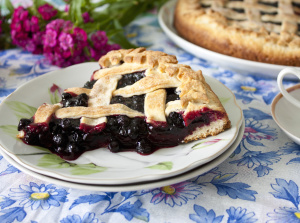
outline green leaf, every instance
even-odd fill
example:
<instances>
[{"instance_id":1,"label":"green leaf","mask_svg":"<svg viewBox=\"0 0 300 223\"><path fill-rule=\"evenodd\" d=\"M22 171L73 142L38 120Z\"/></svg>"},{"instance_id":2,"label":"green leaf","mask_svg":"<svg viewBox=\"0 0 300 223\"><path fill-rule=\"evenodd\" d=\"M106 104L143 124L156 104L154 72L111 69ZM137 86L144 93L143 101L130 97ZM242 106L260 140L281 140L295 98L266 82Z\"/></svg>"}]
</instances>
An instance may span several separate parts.
<instances>
[{"instance_id":1,"label":"green leaf","mask_svg":"<svg viewBox=\"0 0 300 223\"><path fill-rule=\"evenodd\" d=\"M37 109L38 108L33 107L22 102L16 101L8 101L10 102L5 102L9 108L13 110L15 114L19 119L22 118L31 118L35 113Z\"/></svg>"},{"instance_id":2,"label":"green leaf","mask_svg":"<svg viewBox=\"0 0 300 223\"><path fill-rule=\"evenodd\" d=\"M84 1L85 0L72 0L70 3L70 7L69 11L71 18L72 22L77 26L79 26L77 25L83 23L83 22L81 6L83 5Z\"/></svg>"},{"instance_id":3,"label":"green leaf","mask_svg":"<svg viewBox=\"0 0 300 223\"><path fill-rule=\"evenodd\" d=\"M72 175L88 175L96 173L105 171L108 168L104 167L98 166L94 164L90 163L91 164L77 164L77 165L72 167L71 171Z\"/></svg>"},{"instance_id":4,"label":"green leaf","mask_svg":"<svg viewBox=\"0 0 300 223\"><path fill-rule=\"evenodd\" d=\"M123 32L119 32L115 33L112 37L111 35L110 39L111 40L116 43L120 45L124 48L127 49L131 48L135 48L138 47L129 42L127 38L125 36ZM122 29L122 27L120 23L119 24L118 20L114 20L114 25L116 29Z\"/></svg>"},{"instance_id":5,"label":"green leaf","mask_svg":"<svg viewBox=\"0 0 300 223\"><path fill-rule=\"evenodd\" d=\"M14 8L10 0L5 0L4 3L6 5L3 6L2 4L2 7L8 9L11 15L14 11Z\"/></svg>"},{"instance_id":6,"label":"green leaf","mask_svg":"<svg viewBox=\"0 0 300 223\"><path fill-rule=\"evenodd\" d=\"M9 135L13 137L14 138L16 138L16 136L18 133L17 126L13 125L2 125L1 127L0 125L0 129L4 130L2 131Z\"/></svg>"},{"instance_id":7,"label":"green leaf","mask_svg":"<svg viewBox=\"0 0 300 223\"><path fill-rule=\"evenodd\" d=\"M58 90L55 90L54 94L53 92L52 94L49 88L49 92L48 90L50 97L51 103L54 104L59 103L61 100L61 98Z\"/></svg>"},{"instance_id":8,"label":"green leaf","mask_svg":"<svg viewBox=\"0 0 300 223\"><path fill-rule=\"evenodd\" d=\"M108 168L99 166L91 163L89 164L78 164L70 163L64 160L58 156L54 154L47 154L42 157L39 161L37 165L41 167L53 168L57 169L64 168L70 168L70 173L73 175L87 175L105 171Z\"/></svg>"},{"instance_id":9,"label":"green leaf","mask_svg":"<svg viewBox=\"0 0 300 223\"><path fill-rule=\"evenodd\" d=\"M54 154L46 154L48 155L44 155L39 161L37 165L42 167L55 168L68 168L72 166L70 165L75 165L67 162L58 156Z\"/></svg>"},{"instance_id":10,"label":"green leaf","mask_svg":"<svg viewBox=\"0 0 300 223\"><path fill-rule=\"evenodd\" d=\"M219 97L219 99L223 105L224 104L227 103L230 99L230 97L228 98Z\"/></svg>"},{"instance_id":11,"label":"green leaf","mask_svg":"<svg viewBox=\"0 0 300 223\"><path fill-rule=\"evenodd\" d=\"M171 170L173 166L173 162L168 161L166 162L162 162L152 166L147 167L147 168L152 169L167 170Z\"/></svg>"}]
</instances>

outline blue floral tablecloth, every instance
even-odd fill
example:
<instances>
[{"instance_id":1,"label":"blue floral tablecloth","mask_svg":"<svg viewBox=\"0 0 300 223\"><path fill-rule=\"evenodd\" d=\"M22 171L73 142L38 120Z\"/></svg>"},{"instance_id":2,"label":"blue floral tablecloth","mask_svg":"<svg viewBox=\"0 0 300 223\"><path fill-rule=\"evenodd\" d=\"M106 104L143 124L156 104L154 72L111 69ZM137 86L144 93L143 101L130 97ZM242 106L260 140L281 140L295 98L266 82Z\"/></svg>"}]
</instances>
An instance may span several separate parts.
<instances>
[{"instance_id":1,"label":"blue floral tablecloth","mask_svg":"<svg viewBox=\"0 0 300 223\"><path fill-rule=\"evenodd\" d=\"M231 156L225 162L206 173L186 181L164 187L147 190L124 192L113 192L105 191L101 192L89 191L68 188L42 181L22 172L8 162L0 155L0 223L16 222L45 223L59 222L64 223L129 222L211 222L215 223L222 222L300 222L300 180L299 176L300 158L300 146L291 141L276 124L272 118L270 110L270 105L274 97L279 91L275 80L256 76L250 74L246 76L233 71L224 69L201 58L195 57L174 45L158 25L157 16L149 13L126 28L126 32L134 44L176 55L180 63L189 64L194 70L201 69L206 74L219 80L234 92L239 104L243 110L246 126L242 141ZM0 102L22 84L38 76L59 68L43 64L43 56L30 54L19 49L0 51ZM291 86L296 82L285 82L286 86Z\"/></svg>"}]
</instances>

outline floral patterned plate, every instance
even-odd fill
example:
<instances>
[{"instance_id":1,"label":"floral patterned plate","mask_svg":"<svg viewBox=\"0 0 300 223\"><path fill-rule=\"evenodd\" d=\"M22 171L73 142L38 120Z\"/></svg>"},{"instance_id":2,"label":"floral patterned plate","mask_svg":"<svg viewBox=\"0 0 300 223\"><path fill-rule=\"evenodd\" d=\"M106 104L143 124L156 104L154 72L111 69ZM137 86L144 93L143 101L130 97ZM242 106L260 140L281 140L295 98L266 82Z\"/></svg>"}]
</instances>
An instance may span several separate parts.
<instances>
[{"instance_id":1,"label":"floral patterned plate","mask_svg":"<svg viewBox=\"0 0 300 223\"><path fill-rule=\"evenodd\" d=\"M182 182L198 176L207 172L211 170L226 160L235 150L239 144L243 137L245 128L245 124L244 119L242 125L240 128L237 138L231 146L222 154L213 160L205 164L195 168L182 174L171 177L153 181L140 182L136 183L115 185L88 184L82 184L58 179L46 176L30 170L20 164L13 159L0 148L0 152L7 161L23 172L36 178L42 180L59 185L63 186L82 190L95 191L104 191L117 192L124 191L143 190L156 188L163 187L160 189L168 194L173 192L180 188L184 185L189 183Z\"/></svg>"},{"instance_id":2,"label":"floral patterned plate","mask_svg":"<svg viewBox=\"0 0 300 223\"><path fill-rule=\"evenodd\" d=\"M17 162L28 169L48 176L77 183L100 184L121 184L157 180L181 174L206 163L214 159L227 150L236 139L242 122L243 116L242 111L236 102L235 97L231 91L218 81L208 76L204 77L218 96L223 104L228 114L232 124L230 129L216 136L210 137L203 140L196 141L171 148L161 149L150 155L146 156L142 156L133 152L110 153L106 148L100 148L92 151L86 152L79 158L73 162L66 161L51 153L46 149L35 146L29 146L16 138L18 121L22 117L28 118L32 116L39 105L45 102L50 103L55 103L61 100L59 95L62 89L77 86L83 86L95 70L100 68L96 62L91 62L72 66L64 69L54 71L36 78L28 82L20 87L3 101L0 106L0 146Z\"/></svg>"}]
</instances>

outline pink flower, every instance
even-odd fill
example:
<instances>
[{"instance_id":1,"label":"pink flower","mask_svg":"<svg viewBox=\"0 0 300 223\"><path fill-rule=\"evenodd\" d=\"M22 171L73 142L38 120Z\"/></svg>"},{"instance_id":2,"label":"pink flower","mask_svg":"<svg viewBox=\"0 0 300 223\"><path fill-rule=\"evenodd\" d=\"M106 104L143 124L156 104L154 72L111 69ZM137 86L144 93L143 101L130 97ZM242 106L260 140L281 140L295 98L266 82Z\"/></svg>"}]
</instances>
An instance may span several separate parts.
<instances>
[{"instance_id":1,"label":"pink flower","mask_svg":"<svg viewBox=\"0 0 300 223\"><path fill-rule=\"evenodd\" d=\"M88 37L87 38L87 33L82 29L78 27L75 27L73 31L73 36L72 34L74 41L75 44L76 42L76 48L80 48L81 49L88 45L87 39Z\"/></svg>"},{"instance_id":2,"label":"pink flower","mask_svg":"<svg viewBox=\"0 0 300 223\"><path fill-rule=\"evenodd\" d=\"M23 21L23 20L27 19L29 12L24 8L21 6L19 6L19 7L15 9L13 14L14 14L15 19Z\"/></svg>"},{"instance_id":3,"label":"pink flower","mask_svg":"<svg viewBox=\"0 0 300 223\"><path fill-rule=\"evenodd\" d=\"M43 5L38 8L38 11L41 15L44 20L49 20L56 15L58 11L51 5L47 3Z\"/></svg>"},{"instance_id":4,"label":"pink flower","mask_svg":"<svg viewBox=\"0 0 300 223\"><path fill-rule=\"evenodd\" d=\"M84 23L93 22L93 20L90 16L88 12L84 12L82 15Z\"/></svg>"},{"instance_id":5,"label":"pink flower","mask_svg":"<svg viewBox=\"0 0 300 223\"><path fill-rule=\"evenodd\" d=\"M103 46L107 44L108 39L105 32L103 31L98 31L94 33L93 33L91 37L92 42L94 43L94 47L97 49L101 49Z\"/></svg>"},{"instance_id":6,"label":"pink flower","mask_svg":"<svg viewBox=\"0 0 300 223\"><path fill-rule=\"evenodd\" d=\"M69 12L70 6L71 5L66 5L64 10L65 12Z\"/></svg>"},{"instance_id":7,"label":"pink flower","mask_svg":"<svg viewBox=\"0 0 300 223\"><path fill-rule=\"evenodd\" d=\"M57 41L56 39L57 35L57 31L56 31L52 29L47 29L46 32L44 39L44 41L43 41L45 46L54 47L56 45Z\"/></svg>"},{"instance_id":8,"label":"pink flower","mask_svg":"<svg viewBox=\"0 0 300 223\"><path fill-rule=\"evenodd\" d=\"M35 32L32 36L34 43L38 45L43 45L43 41L45 33L45 31L38 31L40 32Z\"/></svg>"},{"instance_id":9,"label":"pink flower","mask_svg":"<svg viewBox=\"0 0 300 223\"><path fill-rule=\"evenodd\" d=\"M59 43L61 48L65 50L67 50L73 47L73 39L71 35L64 32L62 32L59 37Z\"/></svg>"},{"instance_id":10,"label":"pink flower","mask_svg":"<svg viewBox=\"0 0 300 223\"><path fill-rule=\"evenodd\" d=\"M57 32L60 31L60 30L62 27L65 21L62 19L57 19L50 22L50 23L46 25L46 29L51 29L57 31Z\"/></svg>"},{"instance_id":11,"label":"pink flower","mask_svg":"<svg viewBox=\"0 0 300 223\"><path fill-rule=\"evenodd\" d=\"M33 41L34 40L28 40L26 44L25 49L26 50L30 52L34 52L36 50L36 46Z\"/></svg>"},{"instance_id":12,"label":"pink flower","mask_svg":"<svg viewBox=\"0 0 300 223\"><path fill-rule=\"evenodd\" d=\"M39 31L40 27L39 26L39 22L38 17L34 16L32 16L31 19L29 19L25 20L23 24L24 26L25 31L30 32L35 32Z\"/></svg>"}]
</instances>

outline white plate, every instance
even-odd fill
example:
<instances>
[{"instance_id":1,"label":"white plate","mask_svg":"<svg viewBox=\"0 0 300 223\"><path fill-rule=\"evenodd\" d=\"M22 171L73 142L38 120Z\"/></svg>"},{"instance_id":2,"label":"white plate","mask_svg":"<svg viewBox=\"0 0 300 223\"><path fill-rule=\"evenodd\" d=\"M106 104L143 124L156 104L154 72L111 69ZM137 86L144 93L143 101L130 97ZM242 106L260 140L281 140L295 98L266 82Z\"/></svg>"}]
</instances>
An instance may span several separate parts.
<instances>
[{"instance_id":1,"label":"white plate","mask_svg":"<svg viewBox=\"0 0 300 223\"><path fill-rule=\"evenodd\" d=\"M158 17L159 23L161 27L168 37L177 44L181 48L196 56L220 65L222 67L231 69L246 75L250 74L269 77L276 78L278 74L281 70L287 66L269 64L265 63L256 62L232 57L211 51L204 48L198 46L186 40L179 36L176 30L173 25L173 21L175 5L177 1L173 0L168 2L164 5L160 9ZM295 77L291 75L286 77L290 79L295 79Z\"/></svg>"},{"instance_id":2,"label":"white plate","mask_svg":"<svg viewBox=\"0 0 300 223\"><path fill-rule=\"evenodd\" d=\"M242 122L242 111L236 102L235 97L231 91L220 82L210 77L205 77L207 81L215 92L220 98L228 114L232 124L231 128L220 134L206 139L184 144L171 148L161 149L148 156L142 156L134 152L128 152L112 153L104 148L86 152L78 159L73 162L68 162L61 159L57 156L33 146L28 146L21 141L16 139L15 133L8 137L11 132L16 131L16 127L19 120L15 113L27 107L20 103L21 102L36 108L44 102L50 103L50 99L48 90L54 83L64 89L69 87L82 86L90 77L94 70L99 68L98 63L84 63L48 73L32 80L19 88L4 100L0 106L0 117L6 117L0 120L0 144L7 153L16 161L30 170L49 176L78 183L99 184L120 184L162 179L183 173L212 160L226 151L236 138Z\"/></svg>"},{"instance_id":3,"label":"white plate","mask_svg":"<svg viewBox=\"0 0 300 223\"><path fill-rule=\"evenodd\" d=\"M172 177L162 179L155 181L142 182L130 184L116 185L96 185L75 183L62 180L46 176L30 170L20 164L13 159L0 148L0 152L7 161L23 172L36 178L45 181L59 185L63 186L82 190L97 191L103 191L118 192L125 191L142 190L149 189L166 186L181 182L196 177L209 171L223 162L233 153L239 144L242 139L245 128L244 119L238 134L237 138L231 146L222 154L213 160L201 166L191 170L185 173Z\"/></svg>"},{"instance_id":4,"label":"white plate","mask_svg":"<svg viewBox=\"0 0 300 223\"><path fill-rule=\"evenodd\" d=\"M274 99L271 106L271 110L273 118L278 125L287 135L290 138L295 142L300 145L300 109L295 106L285 99L281 93L279 93ZM300 100L300 84L297 84L287 89L288 92L292 95L299 100Z\"/></svg>"}]
</instances>

